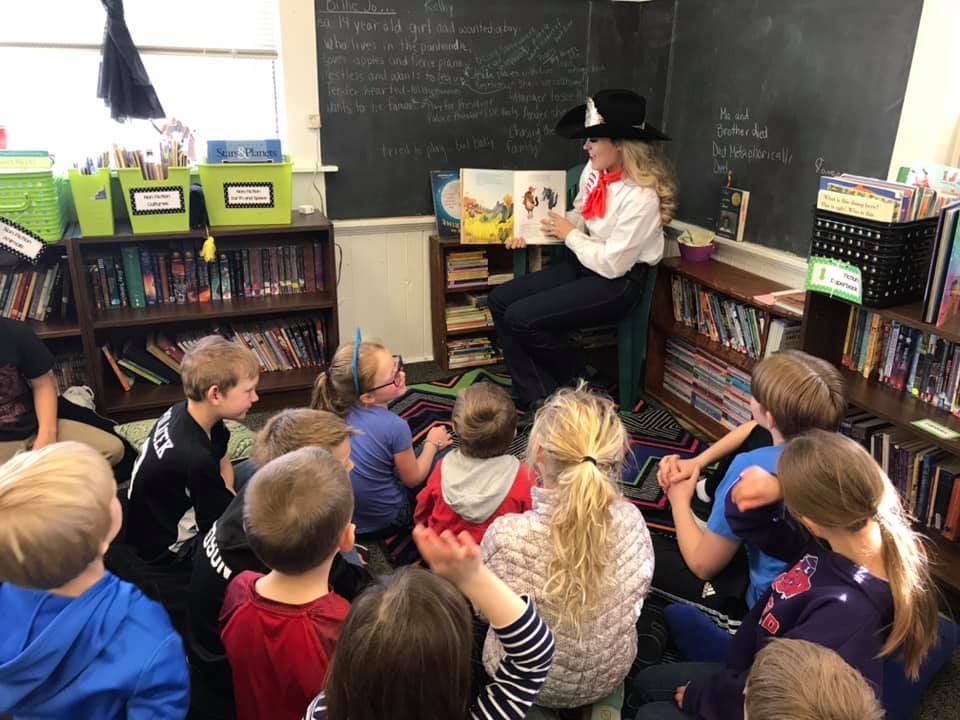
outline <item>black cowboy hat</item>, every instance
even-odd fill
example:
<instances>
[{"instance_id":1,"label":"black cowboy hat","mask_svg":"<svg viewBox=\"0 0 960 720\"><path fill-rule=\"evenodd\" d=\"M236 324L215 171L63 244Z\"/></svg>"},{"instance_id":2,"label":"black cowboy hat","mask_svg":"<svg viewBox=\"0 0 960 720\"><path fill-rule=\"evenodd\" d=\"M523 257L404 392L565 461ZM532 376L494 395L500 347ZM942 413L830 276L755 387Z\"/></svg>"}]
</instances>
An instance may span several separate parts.
<instances>
[{"instance_id":1,"label":"black cowboy hat","mask_svg":"<svg viewBox=\"0 0 960 720\"><path fill-rule=\"evenodd\" d=\"M568 111L559 121L555 130L558 135L569 138L601 137L619 139L646 140L662 140L669 141L671 138L645 121L645 98L629 90L617 89L598 90L587 102Z\"/></svg>"}]
</instances>

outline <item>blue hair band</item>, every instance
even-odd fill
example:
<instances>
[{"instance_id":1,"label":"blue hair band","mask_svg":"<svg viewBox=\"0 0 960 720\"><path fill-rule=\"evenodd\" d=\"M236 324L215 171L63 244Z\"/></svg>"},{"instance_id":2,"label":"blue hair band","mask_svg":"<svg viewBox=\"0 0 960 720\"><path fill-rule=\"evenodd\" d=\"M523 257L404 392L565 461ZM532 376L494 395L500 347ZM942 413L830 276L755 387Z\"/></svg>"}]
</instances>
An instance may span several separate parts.
<instances>
[{"instance_id":1,"label":"blue hair band","mask_svg":"<svg viewBox=\"0 0 960 720\"><path fill-rule=\"evenodd\" d=\"M352 364L352 373L356 395L359 397L360 393L360 387L358 369L358 364L360 347L362 340L361 331L359 327L357 327L355 337L355 346L353 351Z\"/></svg>"}]
</instances>

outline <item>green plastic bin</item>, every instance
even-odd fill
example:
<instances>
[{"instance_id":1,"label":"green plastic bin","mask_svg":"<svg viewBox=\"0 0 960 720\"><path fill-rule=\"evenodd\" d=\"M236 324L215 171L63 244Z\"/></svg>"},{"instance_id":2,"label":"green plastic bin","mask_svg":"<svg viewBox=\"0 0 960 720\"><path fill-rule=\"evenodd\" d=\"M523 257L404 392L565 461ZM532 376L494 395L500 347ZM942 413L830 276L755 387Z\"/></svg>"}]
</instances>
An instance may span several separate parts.
<instances>
[{"instance_id":1,"label":"green plastic bin","mask_svg":"<svg viewBox=\"0 0 960 720\"><path fill-rule=\"evenodd\" d=\"M190 167L170 167L168 171L168 178L163 180L144 180L140 168L125 168L117 170L133 233L184 232L189 230L190 180Z\"/></svg>"},{"instance_id":2,"label":"green plastic bin","mask_svg":"<svg viewBox=\"0 0 960 720\"><path fill-rule=\"evenodd\" d=\"M65 225L65 189L62 185L62 178L55 178L51 170L37 172L0 172L0 217L7 219L31 231L48 243L55 243L61 240Z\"/></svg>"},{"instance_id":3,"label":"green plastic bin","mask_svg":"<svg viewBox=\"0 0 960 720\"><path fill-rule=\"evenodd\" d=\"M292 164L286 156L284 163L251 163L199 164L199 173L209 220L212 226L251 225L285 225L290 223L292 207Z\"/></svg>"},{"instance_id":4,"label":"green plastic bin","mask_svg":"<svg viewBox=\"0 0 960 720\"><path fill-rule=\"evenodd\" d=\"M114 218L111 187L111 174L108 168L99 169L95 175L83 175L77 170L72 168L67 171L76 213L83 236L108 236L114 234Z\"/></svg>"}]
</instances>

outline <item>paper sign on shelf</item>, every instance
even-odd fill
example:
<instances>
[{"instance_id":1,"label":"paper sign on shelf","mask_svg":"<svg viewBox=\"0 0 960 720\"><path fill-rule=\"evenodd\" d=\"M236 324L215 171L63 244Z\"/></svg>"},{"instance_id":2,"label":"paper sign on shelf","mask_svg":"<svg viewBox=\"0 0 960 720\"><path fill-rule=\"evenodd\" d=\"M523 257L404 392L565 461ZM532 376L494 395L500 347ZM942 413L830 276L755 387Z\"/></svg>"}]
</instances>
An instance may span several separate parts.
<instances>
[{"instance_id":1,"label":"paper sign on shelf","mask_svg":"<svg viewBox=\"0 0 960 720\"><path fill-rule=\"evenodd\" d=\"M862 304L862 279L861 270L854 265L830 258L811 256L808 261L808 267L805 286L807 290L818 292L842 299L852 303Z\"/></svg>"},{"instance_id":2,"label":"paper sign on shelf","mask_svg":"<svg viewBox=\"0 0 960 720\"><path fill-rule=\"evenodd\" d=\"M911 422L912 426L929 433L943 440L951 440L960 437L960 433L950 429L941 424L929 419L924 419Z\"/></svg>"},{"instance_id":3,"label":"paper sign on shelf","mask_svg":"<svg viewBox=\"0 0 960 720\"><path fill-rule=\"evenodd\" d=\"M46 245L39 236L23 227L7 219L0 217L0 246L25 259L35 262Z\"/></svg>"}]
</instances>

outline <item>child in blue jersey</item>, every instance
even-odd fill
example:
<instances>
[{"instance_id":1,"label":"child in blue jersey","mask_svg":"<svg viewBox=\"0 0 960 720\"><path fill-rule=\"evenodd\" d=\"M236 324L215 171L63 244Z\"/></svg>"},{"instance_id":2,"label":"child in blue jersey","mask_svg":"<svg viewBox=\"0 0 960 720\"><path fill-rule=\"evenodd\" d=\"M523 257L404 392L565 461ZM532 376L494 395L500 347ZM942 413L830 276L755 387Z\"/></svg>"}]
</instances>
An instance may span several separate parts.
<instances>
[{"instance_id":1,"label":"child in blue jersey","mask_svg":"<svg viewBox=\"0 0 960 720\"><path fill-rule=\"evenodd\" d=\"M902 658L905 675L916 680L923 662L937 638L938 609L923 545L911 530L894 487L867 451L850 438L814 429L790 441L780 457L776 477L757 467L748 468L725 499L725 512L731 527L742 537L788 565L748 614L730 646L724 663L679 663L655 666L637 675L633 692L646 700L635 720L701 717L705 720L740 720L743 716L743 691L755 657L773 638L805 639L832 650L864 676L879 697L888 656Z\"/></svg>"},{"instance_id":2,"label":"child in blue jersey","mask_svg":"<svg viewBox=\"0 0 960 720\"><path fill-rule=\"evenodd\" d=\"M188 708L189 682L183 645L163 608L104 569L103 556L121 526L121 512L112 471L104 457L90 446L75 442L60 442L37 451L19 454L0 468L0 655L0 717L8 713L18 718L95 718L99 720L183 720Z\"/></svg>"},{"instance_id":3,"label":"child in blue jersey","mask_svg":"<svg viewBox=\"0 0 960 720\"><path fill-rule=\"evenodd\" d=\"M356 343L340 345L327 368L317 377L311 403L312 408L330 411L345 419L358 433L352 440L351 459L354 465L351 476L355 499L354 523L358 537L386 537L412 527L415 502L412 491L425 481L437 453L451 444L449 432L442 425L430 428L419 456L414 453L411 431L406 421L388 409L388 404L406 392L402 357L392 355L381 343L362 342L358 330Z\"/></svg>"},{"instance_id":4,"label":"child in blue jersey","mask_svg":"<svg viewBox=\"0 0 960 720\"><path fill-rule=\"evenodd\" d=\"M740 547L742 540L731 528L724 515L724 501L731 487L747 467L756 465L773 473L787 440L809 429L837 431L847 406L845 383L836 368L828 362L800 351L790 350L771 355L758 363L752 374L750 403L755 423L769 431L774 444L736 455L714 495L714 504L705 530L700 527L691 510L691 502L700 470L691 473L691 466L702 468L702 462L697 459L682 461L673 456L664 458L658 479L668 495L676 527L678 544L687 566L700 579L709 580L725 568ZM785 569L785 563L746 543L751 581L746 594L747 606L752 607L767 590L772 580ZM731 438L746 437L751 426L745 425L729 434ZM727 447L733 444L724 440L719 443Z\"/></svg>"}]
</instances>

